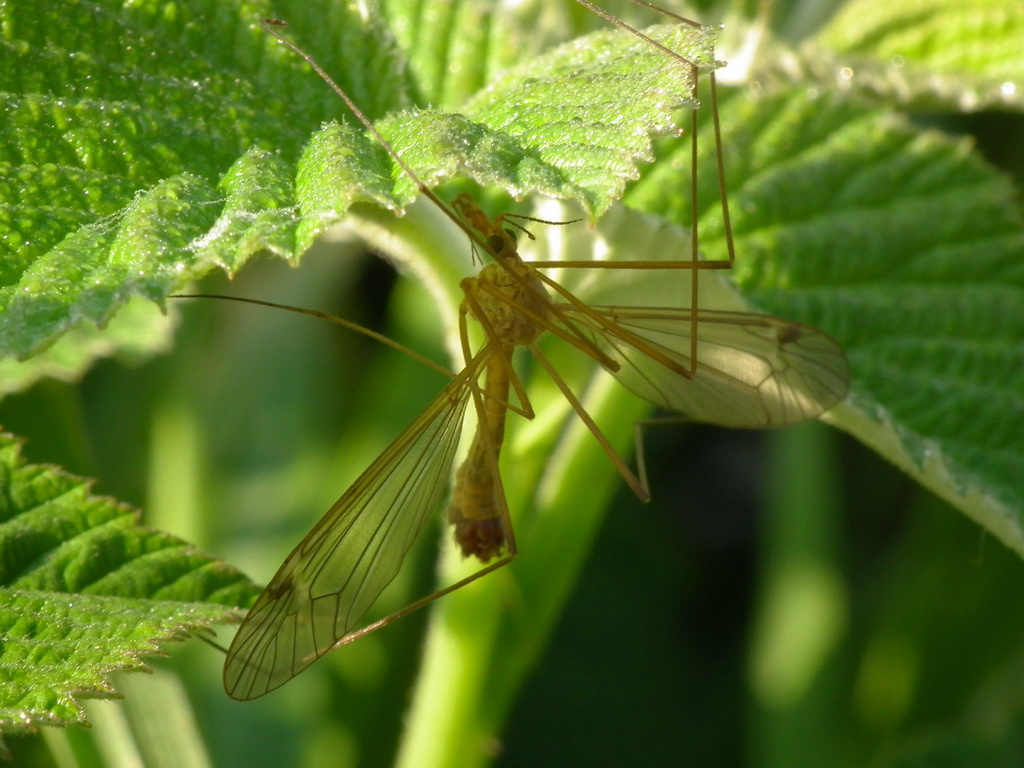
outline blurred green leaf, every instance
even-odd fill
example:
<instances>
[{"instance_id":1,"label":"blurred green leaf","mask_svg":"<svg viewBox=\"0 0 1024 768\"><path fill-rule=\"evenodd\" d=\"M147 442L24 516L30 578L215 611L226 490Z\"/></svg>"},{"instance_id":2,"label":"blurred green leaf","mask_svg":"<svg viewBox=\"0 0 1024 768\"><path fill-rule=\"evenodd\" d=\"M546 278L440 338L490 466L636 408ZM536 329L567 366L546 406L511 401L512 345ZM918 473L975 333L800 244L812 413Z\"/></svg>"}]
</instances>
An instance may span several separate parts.
<instances>
[{"instance_id":1,"label":"blurred green leaf","mask_svg":"<svg viewBox=\"0 0 1024 768\"><path fill-rule=\"evenodd\" d=\"M0 358L0 396L24 390L41 379L50 378L74 382L97 358L114 355L126 360L144 359L171 347L174 318L163 312L155 304L136 298L128 301L102 330L90 324L80 324L69 331L50 347L23 362L11 357Z\"/></svg>"},{"instance_id":2,"label":"blurred green leaf","mask_svg":"<svg viewBox=\"0 0 1024 768\"><path fill-rule=\"evenodd\" d=\"M1024 16L1017 5L999 0L858 0L846 3L821 32L816 42L826 54L823 59L842 85L875 94L917 109L952 109L966 111L999 108L1020 111L1024 106L1024 62L1019 54L1024 46Z\"/></svg>"}]
</instances>

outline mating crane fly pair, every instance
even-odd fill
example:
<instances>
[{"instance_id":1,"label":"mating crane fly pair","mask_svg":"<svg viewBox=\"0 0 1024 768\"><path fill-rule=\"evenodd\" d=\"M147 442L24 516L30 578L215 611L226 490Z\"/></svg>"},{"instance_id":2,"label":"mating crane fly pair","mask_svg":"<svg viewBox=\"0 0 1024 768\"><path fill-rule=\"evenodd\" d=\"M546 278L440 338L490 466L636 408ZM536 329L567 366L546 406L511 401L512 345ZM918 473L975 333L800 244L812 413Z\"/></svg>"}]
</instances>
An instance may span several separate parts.
<instances>
[{"instance_id":1,"label":"mating crane fly pair","mask_svg":"<svg viewBox=\"0 0 1024 768\"><path fill-rule=\"evenodd\" d=\"M278 32L285 22L264 19L261 26L307 61L421 191L465 232L475 250L491 258L477 276L463 279L459 324L465 366L424 411L355 481L287 558L247 615L228 650L224 671L225 689L236 700L254 699L282 685L327 652L371 632L508 563L518 553L497 463L509 410L532 419L530 402L511 362L515 347L529 348L640 499L648 498L646 484L619 456L536 343L541 334L553 333L603 366L626 387L652 403L698 421L748 428L788 425L815 419L845 395L849 370L843 352L831 338L812 327L768 316L698 309L699 270L731 268L734 257L725 196L713 66L709 76L728 260L698 261L696 214L696 162L690 179L693 190L692 253L685 261L525 262L518 253L512 214L488 218L467 193L457 197L450 208L442 204L318 63ZM467 406L472 400L477 420L476 433L456 476L447 515L464 556L478 557L482 569L370 625L358 623L397 573L412 544L445 500ZM547 268L690 269L690 307L672 308L588 306L541 270ZM691 71L694 96L700 68L584 0L577 1L660 49ZM470 349L468 318L482 326L485 340L477 350ZM690 132L696 158L696 116ZM698 31L697 23L667 14Z\"/></svg>"}]
</instances>

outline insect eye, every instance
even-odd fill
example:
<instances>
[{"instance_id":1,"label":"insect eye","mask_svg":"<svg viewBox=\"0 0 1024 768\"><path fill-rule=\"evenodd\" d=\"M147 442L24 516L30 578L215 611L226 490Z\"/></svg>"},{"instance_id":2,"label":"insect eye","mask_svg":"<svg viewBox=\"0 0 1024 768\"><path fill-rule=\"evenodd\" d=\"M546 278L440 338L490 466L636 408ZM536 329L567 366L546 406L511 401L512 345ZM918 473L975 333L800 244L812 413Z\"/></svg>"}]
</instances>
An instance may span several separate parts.
<instances>
[{"instance_id":1,"label":"insect eye","mask_svg":"<svg viewBox=\"0 0 1024 768\"><path fill-rule=\"evenodd\" d=\"M487 245L492 254L501 254L505 248L505 239L497 235L492 235L487 238Z\"/></svg>"}]
</instances>

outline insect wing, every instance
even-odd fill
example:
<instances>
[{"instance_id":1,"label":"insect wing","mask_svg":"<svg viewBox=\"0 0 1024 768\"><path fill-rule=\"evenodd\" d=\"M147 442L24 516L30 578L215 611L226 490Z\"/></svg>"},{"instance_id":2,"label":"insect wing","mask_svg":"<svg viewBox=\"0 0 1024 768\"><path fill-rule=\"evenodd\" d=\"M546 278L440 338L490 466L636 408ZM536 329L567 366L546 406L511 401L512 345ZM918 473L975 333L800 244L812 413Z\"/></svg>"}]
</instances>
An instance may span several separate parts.
<instances>
[{"instance_id":1,"label":"insect wing","mask_svg":"<svg viewBox=\"0 0 1024 768\"><path fill-rule=\"evenodd\" d=\"M575 309L568 314L588 330L595 344L621 366L614 375L625 387L649 401L698 421L738 428L776 427L813 420L839 402L848 390L849 368L844 352L830 336L810 326L765 315L718 311L698 311L697 373L690 379L655 358L660 354L684 370L691 370L691 310L612 307L590 307L644 345L640 346L618 337Z\"/></svg>"},{"instance_id":2,"label":"insect wing","mask_svg":"<svg viewBox=\"0 0 1024 768\"><path fill-rule=\"evenodd\" d=\"M429 406L362 474L291 553L243 621L229 649L224 668L224 687L231 697L242 701L257 698L287 682L332 648L352 630L398 572L406 555L432 513L438 512L446 492L470 389L462 379L455 379Z\"/></svg>"}]
</instances>

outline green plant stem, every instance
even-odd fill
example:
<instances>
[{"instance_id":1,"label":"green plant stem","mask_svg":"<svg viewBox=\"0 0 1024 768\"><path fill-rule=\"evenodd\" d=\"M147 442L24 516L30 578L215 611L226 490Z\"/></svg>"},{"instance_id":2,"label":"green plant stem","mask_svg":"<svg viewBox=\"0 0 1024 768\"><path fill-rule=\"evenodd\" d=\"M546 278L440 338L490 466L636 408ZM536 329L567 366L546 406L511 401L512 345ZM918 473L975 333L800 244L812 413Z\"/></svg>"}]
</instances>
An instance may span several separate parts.
<instances>
[{"instance_id":1,"label":"green plant stem","mask_svg":"<svg viewBox=\"0 0 1024 768\"><path fill-rule=\"evenodd\" d=\"M750 681L754 702L754 724L757 736L751 744L751 764L771 768L778 766L811 766L819 763L822 744L837 734L832 730L837 719L828 697L835 694L835 686L822 683L848 623L849 607L843 577L836 560L839 536L838 480L833 453L835 438L825 425L815 423L787 429L770 435L771 455L766 472L769 482L765 508L762 591L750 656Z\"/></svg>"},{"instance_id":2,"label":"green plant stem","mask_svg":"<svg viewBox=\"0 0 1024 768\"><path fill-rule=\"evenodd\" d=\"M507 487L519 487L524 474L540 469L531 492L512 511L517 527L521 556L509 566L443 599L432 616L424 657L397 765L404 767L485 766L500 750L500 733L519 689L536 663L578 576L619 480L607 458L584 427L576 422L562 435L563 421L553 419L546 427L545 447L532 452L507 451L504 474ZM618 449L629 445L633 422L650 408L604 376L583 403ZM447 575L453 570L450 555L440 569Z\"/></svg>"}]
</instances>

